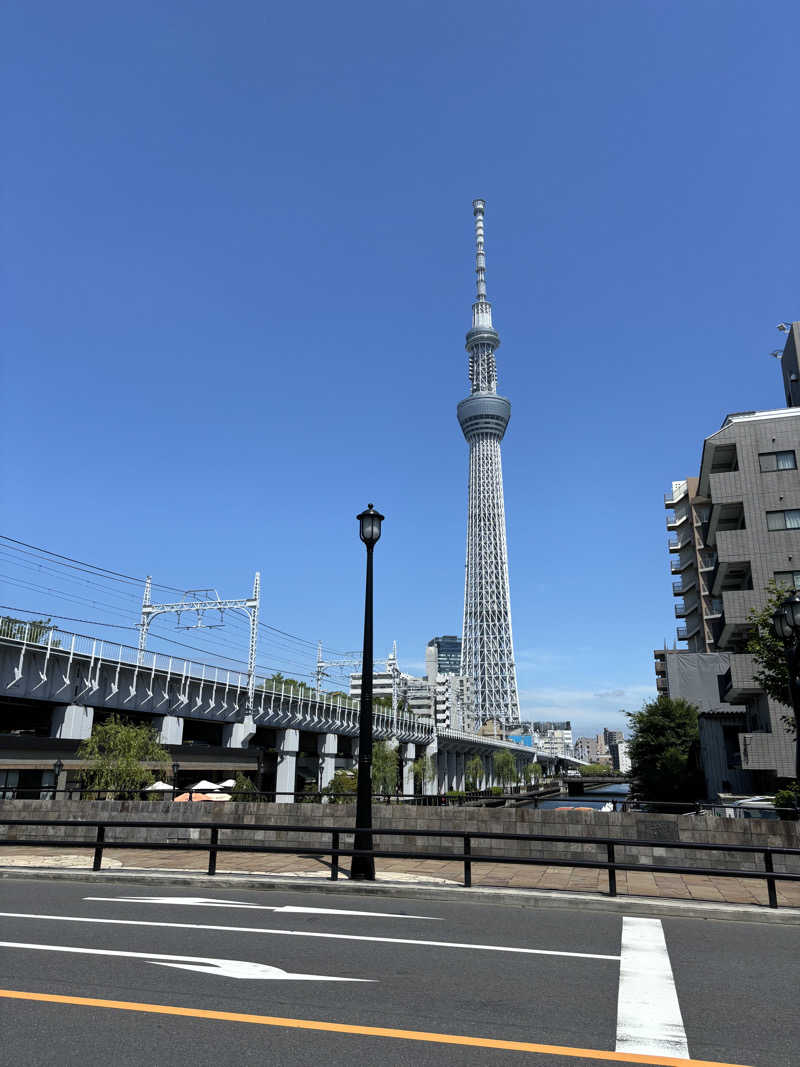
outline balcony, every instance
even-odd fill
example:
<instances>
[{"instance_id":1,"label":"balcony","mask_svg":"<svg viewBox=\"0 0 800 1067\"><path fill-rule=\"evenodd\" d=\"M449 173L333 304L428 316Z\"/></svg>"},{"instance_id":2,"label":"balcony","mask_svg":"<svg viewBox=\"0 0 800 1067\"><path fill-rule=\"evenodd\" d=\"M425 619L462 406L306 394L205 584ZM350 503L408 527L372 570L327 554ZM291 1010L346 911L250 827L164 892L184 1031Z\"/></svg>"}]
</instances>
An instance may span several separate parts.
<instances>
[{"instance_id":1,"label":"balcony","mask_svg":"<svg viewBox=\"0 0 800 1067\"><path fill-rule=\"evenodd\" d=\"M715 505L727 502L742 501L741 476L739 472L711 473L709 479L710 496Z\"/></svg>"},{"instance_id":2,"label":"balcony","mask_svg":"<svg viewBox=\"0 0 800 1067\"><path fill-rule=\"evenodd\" d=\"M743 505L741 501L723 503L714 505L708 522L704 524L703 531L704 544L712 547L716 542L720 533L732 531L740 531L746 529L746 520Z\"/></svg>"},{"instance_id":3,"label":"balcony","mask_svg":"<svg viewBox=\"0 0 800 1067\"><path fill-rule=\"evenodd\" d=\"M666 677L657 677L656 686L658 693L662 693L669 694L669 689L668 682Z\"/></svg>"},{"instance_id":4,"label":"balcony","mask_svg":"<svg viewBox=\"0 0 800 1067\"><path fill-rule=\"evenodd\" d=\"M721 617L724 612L723 601L721 597L711 597L704 608L704 618L709 620Z\"/></svg>"},{"instance_id":5,"label":"balcony","mask_svg":"<svg viewBox=\"0 0 800 1067\"><path fill-rule=\"evenodd\" d=\"M698 615L695 614L686 626L678 627L676 630L678 640L687 641L699 631L700 627L700 623Z\"/></svg>"},{"instance_id":6,"label":"balcony","mask_svg":"<svg viewBox=\"0 0 800 1067\"><path fill-rule=\"evenodd\" d=\"M696 578L692 575L688 575L678 581L672 582L672 591L675 596L683 595L696 587Z\"/></svg>"},{"instance_id":7,"label":"balcony","mask_svg":"<svg viewBox=\"0 0 800 1067\"><path fill-rule=\"evenodd\" d=\"M666 526L669 531L677 530L681 525L687 522L689 517L687 512L683 512L683 513L670 516L668 515L666 519Z\"/></svg>"},{"instance_id":8,"label":"balcony","mask_svg":"<svg viewBox=\"0 0 800 1067\"><path fill-rule=\"evenodd\" d=\"M754 657L749 654L731 654L730 659L730 666L727 672L719 677L720 700L730 703L740 703L760 694L763 690L756 681L754 677L755 664Z\"/></svg>"},{"instance_id":9,"label":"balcony","mask_svg":"<svg viewBox=\"0 0 800 1067\"><path fill-rule=\"evenodd\" d=\"M685 481L676 484L670 492L664 494L664 504L666 508L670 508L674 507L676 503L686 497L688 492L688 488Z\"/></svg>"},{"instance_id":10,"label":"balcony","mask_svg":"<svg viewBox=\"0 0 800 1067\"><path fill-rule=\"evenodd\" d=\"M739 733L739 741L742 760L742 768L746 770L775 770L777 766L777 760L775 751L773 734L766 732Z\"/></svg>"},{"instance_id":11,"label":"balcony","mask_svg":"<svg viewBox=\"0 0 800 1067\"><path fill-rule=\"evenodd\" d=\"M699 567L701 572L712 570L716 567L718 560L717 553L712 550L705 550L700 552Z\"/></svg>"},{"instance_id":12,"label":"balcony","mask_svg":"<svg viewBox=\"0 0 800 1067\"><path fill-rule=\"evenodd\" d=\"M675 538L670 538L667 543L669 552L671 553L680 551L692 544L692 533L690 529L686 528Z\"/></svg>"},{"instance_id":13,"label":"balcony","mask_svg":"<svg viewBox=\"0 0 800 1067\"><path fill-rule=\"evenodd\" d=\"M674 613L677 618L683 618L687 617L694 612L698 610L698 602L696 598L690 602L675 603L674 608Z\"/></svg>"}]
</instances>

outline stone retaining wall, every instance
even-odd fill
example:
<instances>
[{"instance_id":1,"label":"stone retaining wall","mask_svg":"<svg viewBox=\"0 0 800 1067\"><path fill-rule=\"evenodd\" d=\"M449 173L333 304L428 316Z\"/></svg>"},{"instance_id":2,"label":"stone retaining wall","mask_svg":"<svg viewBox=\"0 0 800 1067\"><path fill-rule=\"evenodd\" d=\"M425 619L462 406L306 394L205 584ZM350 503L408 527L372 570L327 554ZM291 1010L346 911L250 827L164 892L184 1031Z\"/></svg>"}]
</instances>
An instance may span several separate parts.
<instances>
[{"instance_id":1,"label":"stone retaining wall","mask_svg":"<svg viewBox=\"0 0 800 1067\"><path fill-rule=\"evenodd\" d=\"M683 842L800 848L800 823L775 820L722 818L714 816L658 815L632 812L616 813L518 808L429 807L406 805L374 805L375 846L389 850L463 851L463 840L407 835L379 837L380 827L412 831L443 830L474 833L489 832L639 839L663 843L657 845L616 847L617 862L636 864L661 863L674 866L763 870L763 856L668 847ZM0 800L0 838L20 844L34 838L95 841L94 827L22 827L3 825L2 818L83 819L104 818L137 821L169 821L172 826L153 830L142 828L108 828L105 845L113 847L114 838L140 841L143 847L154 842L208 841L208 830L187 828L188 822L236 822L242 830L220 831L220 843L243 844L276 843L295 846L330 845L330 833L250 829L256 823L290 826L353 826L355 815L354 804L189 803L126 801L74 801L60 800ZM474 854L538 857L546 859L606 859L606 845L549 842L473 840ZM800 856L775 857L775 870L800 873ZM351 847L352 835L342 834L340 847Z\"/></svg>"}]
</instances>

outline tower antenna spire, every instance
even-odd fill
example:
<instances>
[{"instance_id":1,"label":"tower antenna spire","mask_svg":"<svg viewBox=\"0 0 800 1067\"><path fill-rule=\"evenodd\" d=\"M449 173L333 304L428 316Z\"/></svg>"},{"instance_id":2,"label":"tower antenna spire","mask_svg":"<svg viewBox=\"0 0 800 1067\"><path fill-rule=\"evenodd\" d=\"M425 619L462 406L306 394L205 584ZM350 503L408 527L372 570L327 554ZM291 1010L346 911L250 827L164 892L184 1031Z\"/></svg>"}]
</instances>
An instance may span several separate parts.
<instances>
[{"instance_id":1,"label":"tower antenna spire","mask_svg":"<svg viewBox=\"0 0 800 1067\"><path fill-rule=\"evenodd\" d=\"M474 199L473 204L473 211L475 223L476 260L476 300L473 306L473 329L481 327L492 329L492 320L491 307L486 294L485 268L484 221L485 203L484 199Z\"/></svg>"}]
</instances>

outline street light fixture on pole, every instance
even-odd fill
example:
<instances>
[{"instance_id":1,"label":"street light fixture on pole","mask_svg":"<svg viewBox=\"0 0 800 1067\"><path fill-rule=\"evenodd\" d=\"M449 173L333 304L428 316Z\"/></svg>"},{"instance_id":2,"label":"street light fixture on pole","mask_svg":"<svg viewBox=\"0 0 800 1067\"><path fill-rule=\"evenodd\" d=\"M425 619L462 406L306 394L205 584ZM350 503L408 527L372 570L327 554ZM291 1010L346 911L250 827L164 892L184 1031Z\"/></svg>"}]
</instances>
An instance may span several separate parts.
<instances>
[{"instance_id":1,"label":"street light fixture on pole","mask_svg":"<svg viewBox=\"0 0 800 1067\"><path fill-rule=\"evenodd\" d=\"M173 801L175 800L177 788L177 777L180 766L178 762L172 762L172 797Z\"/></svg>"},{"instance_id":2,"label":"street light fixture on pole","mask_svg":"<svg viewBox=\"0 0 800 1067\"><path fill-rule=\"evenodd\" d=\"M381 526L384 516L374 510L373 504L369 504L368 509L357 516L360 526L360 537L367 549L363 654L362 659L356 816L356 826L361 832L354 835L354 849L372 850L372 789L371 776L372 754L372 698L373 676L373 550L381 534ZM353 856L351 867L351 880L375 880L374 858L370 856Z\"/></svg>"},{"instance_id":3,"label":"street light fixture on pole","mask_svg":"<svg viewBox=\"0 0 800 1067\"><path fill-rule=\"evenodd\" d=\"M776 635L783 643L787 669L789 690L792 709L794 713L796 746L796 768L795 773L798 785L800 788L800 591L796 591L781 602L773 614L773 628Z\"/></svg>"}]
</instances>

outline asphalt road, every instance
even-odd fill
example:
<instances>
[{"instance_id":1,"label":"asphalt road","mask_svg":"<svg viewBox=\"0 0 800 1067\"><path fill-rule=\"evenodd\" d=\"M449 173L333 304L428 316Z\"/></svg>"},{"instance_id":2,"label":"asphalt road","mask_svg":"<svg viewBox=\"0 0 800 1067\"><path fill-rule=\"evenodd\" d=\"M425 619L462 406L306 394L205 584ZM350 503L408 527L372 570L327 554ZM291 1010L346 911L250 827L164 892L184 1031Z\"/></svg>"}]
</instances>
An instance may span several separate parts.
<instances>
[{"instance_id":1,"label":"asphalt road","mask_svg":"<svg viewBox=\"0 0 800 1067\"><path fill-rule=\"evenodd\" d=\"M524 1060L552 1067L621 1062L659 1063L705 1061L754 1067L796 1067L800 1060L800 1024L794 1007L800 955L800 928L697 919L643 919L570 909L558 910L285 891L195 891L183 888L30 880L0 881L0 946L4 976L0 993L0 1064L216 1067L221 1064L299 1065L492 1065Z\"/></svg>"}]
</instances>

